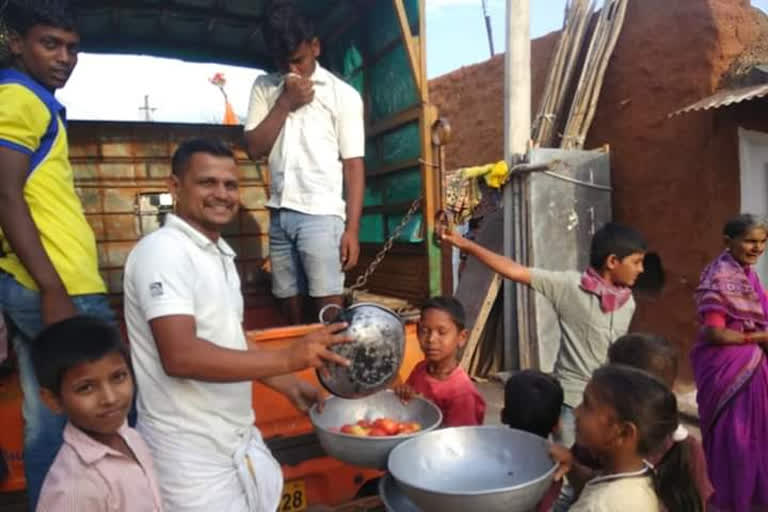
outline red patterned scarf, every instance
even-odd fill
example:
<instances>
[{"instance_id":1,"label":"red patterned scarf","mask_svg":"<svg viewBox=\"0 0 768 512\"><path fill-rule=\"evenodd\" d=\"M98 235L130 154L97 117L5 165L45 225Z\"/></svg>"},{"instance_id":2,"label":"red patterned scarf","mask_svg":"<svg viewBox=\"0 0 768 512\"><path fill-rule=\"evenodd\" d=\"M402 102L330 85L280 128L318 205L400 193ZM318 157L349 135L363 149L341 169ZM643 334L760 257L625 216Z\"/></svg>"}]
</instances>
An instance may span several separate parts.
<instances>
[{"instance_id":1,"label":"red patterned scarf","mask_svg":"<svg viewBox=\"0 0 768 512\"><path fill-rule=\"evenodd\" d=\"M581 287L586 291L595 294L600 298L601 308L604 313L609 313L617 310L627 303L631 297L632 293L630 287L621 286L617 286L607 282L592 267L588 267L581 277Z\"/></svg>"},{"instance_id":2,"label":"red patterned scarf","mask_svg":"<svg viewBox=\"0 0 768 512\"><path fill-rule=\"evenodd\" d=\"M744 331L764 330L768 325L765 312L764 297L762 286L753 270L738 263L728 251L724 251L720 256L704 269L702 273L700 283L694 294L701 319L709 312L718 312L725 315L731 321L740 322Z\"/></svg>"}]
</instances>

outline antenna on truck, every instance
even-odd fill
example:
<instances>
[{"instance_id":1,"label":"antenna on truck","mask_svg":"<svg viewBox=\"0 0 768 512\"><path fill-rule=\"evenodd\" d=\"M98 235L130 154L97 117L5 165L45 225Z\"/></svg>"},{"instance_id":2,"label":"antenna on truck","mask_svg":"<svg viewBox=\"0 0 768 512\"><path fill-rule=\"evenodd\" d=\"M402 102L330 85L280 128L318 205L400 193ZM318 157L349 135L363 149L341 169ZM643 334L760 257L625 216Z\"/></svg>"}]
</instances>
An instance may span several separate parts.
<instances>
[{"instance_id":1,"label":"antenna on truck","mask_svg":"<svg viewBox=\"0 0 768 512\"><path fill-rule=\"evenodd\" d=\"M491 58L495 55L493 40L492 35L491 19L490 14L488 8L488 4L487 0L482 0L482 6L485 22L488 40Z\"/></svg>"}]
</instances>

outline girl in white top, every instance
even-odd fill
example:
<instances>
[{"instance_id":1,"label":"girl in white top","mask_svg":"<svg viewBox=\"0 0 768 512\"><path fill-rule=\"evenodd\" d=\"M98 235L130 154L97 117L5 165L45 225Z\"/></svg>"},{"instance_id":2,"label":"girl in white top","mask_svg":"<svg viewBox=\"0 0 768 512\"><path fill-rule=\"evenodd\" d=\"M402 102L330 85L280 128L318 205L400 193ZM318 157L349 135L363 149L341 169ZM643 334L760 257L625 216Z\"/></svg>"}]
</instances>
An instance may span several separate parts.
<instances>
[{"instance_id":1,"label":"girl in white top","mask_svg":"<svg viewBox=\"0 0 768 512\"><path fill-rule=\"evenodd\" d=\"M655 468L645 458L658 451L671 440L678 425L678 411L675 396L662 382L646 372L623 366L616 365L599 368L593 375L584 393L582 404L575 410L577 443L590 451L604 469L599 475L588 482L570 512L697 512L701 511L701 502L691 476L688 452L680 448L681 443L675 443Z\"/></svg>"}]
</instances>

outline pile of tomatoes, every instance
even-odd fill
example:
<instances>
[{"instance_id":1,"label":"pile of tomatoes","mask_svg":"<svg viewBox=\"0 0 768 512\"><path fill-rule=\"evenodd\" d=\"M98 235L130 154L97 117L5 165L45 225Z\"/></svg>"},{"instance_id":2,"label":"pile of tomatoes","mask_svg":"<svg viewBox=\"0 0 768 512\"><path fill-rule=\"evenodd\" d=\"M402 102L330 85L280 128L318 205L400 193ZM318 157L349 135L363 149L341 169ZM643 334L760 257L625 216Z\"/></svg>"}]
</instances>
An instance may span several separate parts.
<instances>
[{"instance_id":1,"label":"pile of tomatoes","mask_svg":"<svg viewBox=\"0 0 768 512\"><path fill-rule=\"evenodd\" d=\"M340 427L338 431L342 433L363 437L382 437L399 435L404 434L411 434L421 430L421 424L417 422L399 422L391 418L385 417L382 417L371 420L362 419L353 424L346 424Z\"/></svg>"}]
</instances>

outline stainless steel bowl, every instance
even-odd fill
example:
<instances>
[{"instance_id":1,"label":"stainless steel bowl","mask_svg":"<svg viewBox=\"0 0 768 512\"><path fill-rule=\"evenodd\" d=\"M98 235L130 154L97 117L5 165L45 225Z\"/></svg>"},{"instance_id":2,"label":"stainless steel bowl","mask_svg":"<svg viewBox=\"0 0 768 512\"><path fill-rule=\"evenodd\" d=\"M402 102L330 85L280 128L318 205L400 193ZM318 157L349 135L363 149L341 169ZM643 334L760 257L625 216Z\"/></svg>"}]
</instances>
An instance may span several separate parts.
<instances>
[{"instance_id":1,"label":"stainless steel bowl","mask_svg":"<svg viewBox=\"0 0 768 512\"><path fill-rule=\"evenodd\" d=\"M328 391L337 396L348 398L358 398L370 395L389 387L400 369L405 351L405 330L403 322L399 316L388 308L373 303L359 303L344 309L333 304L325 306L320 313L320 321L324 323L343 321L349 324L344 332L352 337L354 341L334 346L330 349L351 361L351 367L345 367L332 363L327 363L322 370L317 371L319 380ZM335 311L335 315L326 313Z\"/></svg>"},{"instance_id":2,"label":"stainless steel bowl","mask_svg":"<svg viewBox=\"0 0 768 512\"><path fill-rule=\"evenodd\" d=\"M401 443L438 427L442 421L442 415L438 407L423 398L415 397L406 404L402 403L392 391L387 390L362 399L348 400L333 396L327 400L321 414L314 406L310 411L310 420L314 426L321 445L329 455L350 464L386 470L388 455L395 446ZM334 431L345 424L352 424L361 419L372 420L379 417L389 417L398 421L417 422L421 424L422 430L416 433L385 437L361 437Z\"/></svg>"},{"instance_id":3,"label":"stainless steel bowl","mask_svg":"<svg viewBox=\"0 0 768 512\"><path fill-rule=\"evenodd\" d=\"M393 477L390 474L386 474L379 479L379 496L387 512L422 512L422 509L418 507L410 500L399 486Z\"/></svg>"},{"instance_id":4,"label":"stainless steel bowl","mask_svg":"<svg viewBox=\"0 0 768 512\"><path fill-rule=\"evenodd\" d=\"M388 468L398 485L415 504L425 511L456 512L476 511L491 512L527 512L534 509L552 484L556 465L549 455L548 441L535 435L501 426L448 428L428 433L398 445L390 454Z\"/></svg>"}]
</instances>

